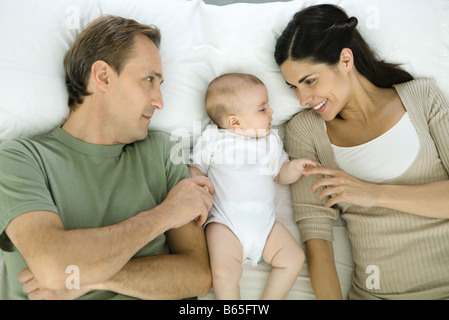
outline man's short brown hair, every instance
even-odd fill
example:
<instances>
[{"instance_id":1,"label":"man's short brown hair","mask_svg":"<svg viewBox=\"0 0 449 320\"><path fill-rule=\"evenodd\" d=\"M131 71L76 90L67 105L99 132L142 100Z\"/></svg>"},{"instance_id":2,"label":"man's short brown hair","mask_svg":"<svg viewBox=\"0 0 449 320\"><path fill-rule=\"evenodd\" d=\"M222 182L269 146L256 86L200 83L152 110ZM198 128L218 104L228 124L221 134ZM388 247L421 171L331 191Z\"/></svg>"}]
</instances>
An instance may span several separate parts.
<instances>
[{"instance_id":1,"label":"man's short brown hair","mask_svg":"<svg viewBox=\"0 0 449 320\"><path fill-rule=\"evenodd\" d=\"M75 110L77 106L83 102L84 97L90 94L87 90L88 82L92 66L95 62L100 60L106 62L119 74L127 60L132 57L134 46L135 35L142 34L146 36L159 48L161 37L159 29L153 25L147 25L141 24L132 19L128 19L116 16L105 15L93 21L78 35L73 44L64 57L64 65L66 73L66 85L69 95L68 104L71 111Z\"/></svg>"}]
</instances>

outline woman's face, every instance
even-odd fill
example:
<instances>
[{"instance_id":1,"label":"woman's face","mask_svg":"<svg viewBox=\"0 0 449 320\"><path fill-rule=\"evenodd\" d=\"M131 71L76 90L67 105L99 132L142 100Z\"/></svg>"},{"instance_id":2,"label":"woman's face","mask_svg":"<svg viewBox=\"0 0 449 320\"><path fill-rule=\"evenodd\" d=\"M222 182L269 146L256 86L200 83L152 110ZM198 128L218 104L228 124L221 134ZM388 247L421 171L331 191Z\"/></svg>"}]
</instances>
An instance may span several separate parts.
<instances>
[{"instance_id":1,"label":"woman's face","mask_svg":"<svg viewBox=\"0 0 449 320\"><path fill-rule=\"evenodd\" d=\"M326 64L318 64L303 60L296 61L290 60L286 60L280 67L287 84L294 90L302 106L307 106L314 109L326 121L332 121L348 102L351 87L348 74L349 73L340 62L335 66L330 67Z\"/></svg>"}]
</instances>

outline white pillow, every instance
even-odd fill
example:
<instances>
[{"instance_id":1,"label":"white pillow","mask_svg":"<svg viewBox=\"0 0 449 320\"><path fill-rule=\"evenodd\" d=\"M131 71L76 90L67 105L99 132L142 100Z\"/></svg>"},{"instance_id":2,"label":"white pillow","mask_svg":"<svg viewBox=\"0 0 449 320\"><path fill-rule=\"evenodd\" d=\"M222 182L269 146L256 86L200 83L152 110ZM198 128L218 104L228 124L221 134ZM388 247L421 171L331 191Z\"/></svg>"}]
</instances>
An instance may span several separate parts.
<instances>
[{"instance_id":1,"label":"white pillow","mask_svg":"<svg viewBox=\"0 0 449 320\"><path fill-rule=\"evenodd\" d=\"M209 61L202 51L197 49L201 40L202 26L198 12L199 1L171 0L100 0L103 14L119 15L146 24L154 24L161 30L162 38L160 49L164 75L164 82L162 86L162 91L165 108L161 111L156 111L151 122L150 128L154 130L160 130L170 133L176 131L178 136L190 136L196 121L206 120L207 116L203 106L204 92L207 79L207 70ZM202 129L201 125L197 131Z\"/></svg>"},{"instance_id":2,"label":"white pillow","mask_svg":"<svg viewBox=\"0 0 449 320\"><path fill-rule=\"evenodd\" d=\"M160 28L162 33L161 52L165 78L163 92L165 107L162 111L156 112L150 128L167 132L180 137L196 138L209 121L204 108L204 94L209 81L222 73L234 71L253 73L264 81L268 88L271 105L274 110L273 125L282 125L301 109L293 91L288 88L273 58L275 41L295 12L307 6L325 2L339 4L350 14L359 18L359 29L371 45L376 48L381 57L393 62L401 62L415 76L432 77L449 98L449 1L425 0L395 0L387 1L373 0L365 4L355 0L328 1L304 0L258 4L241 3L224 6L208 5L199 0L188 1L182 0L44 0L36 1L16 0L2 2L0 6L0 140L45 133L64 121L68 114L62 59L76 35L89 22L102 14L112 14L134 19L142 23L154 24Z\"/></svg>"},{"instance_id":3,"label":"white pillow","mask_svg":"<svg viewBox=\"0 0 449 320\"><path fill-rule=\"evenodd\" d=\"M162 87L165 109L160 112L156 112L150 128L171 133L173 139L183 140L185 149L191 147L204 128L210 121L205 111L204 98L206 88L212 79L226 72L243 72L256 74L267 85L271 99L271 105L274 109L273 125L278 125L290 119L292 115L299 111L299 104L294 94L286 85L273 56L276 38L291 17L291 13L302 7L302 1L251 5L239 4L224 6L207 5L200 1L133 1L105 0L101 2L103 13L126 16L147 24L153 23L161 29L162 37L161 52L165 81ZM253 14L257 7L257 15Z\"/></svg>"},{"instance_id":4,"label":"white pillow","mask_svg":"<svg viewBox=\"0 0 449 320\"><path fill-rule=\"evenodd\" d=\"M270 104L274 111L273 116L273 125L282 125L301 109L295 94L287 85L274 59L274 52L276 40L294 13L304 7L304 1L292 1L290 2L280 2L257 4L240 3L221 7L202 4L200 6L200 15L203 25L203 46L209 62L208 83L214 78L224 73L233 72L253 73L264 82L268 89Z\"/></svg>"},{"instance_id":5,"label":"white pillow","mask_svg":"<svg viewBox=\"0 0 449 320\"><path fill-rule=\"evenodd\" d=\"M2 1L0 6L0 140L4 140L24 136L30 136L48 131L59 124L68 115L67 94L65 87L65 77L63 65L63 56L70 46L79 30L85 27L88 22L100 15L99 7L95 1L87 0L72 1L68 0L43 0L37 1L15 0L13 1Z\"/></svg>"},{"instance_id":6,"label":"white pillow","mask_svg":"<svg viewBox=\"0 0 449 320\"><path fill-rule=\"evenodd\" d=\"M388 62L398 63L415 77L433 78L440 89L444 92L445 96L449 99L449 1L441 0L393 0L389 1L377 0L371 0L363 5L358 0L343 0L337 2L346 10L348 14L357 17L359 21L358 27L365 39L377 52L380 58L384 59Z\"/></svg>"}]
</instances>

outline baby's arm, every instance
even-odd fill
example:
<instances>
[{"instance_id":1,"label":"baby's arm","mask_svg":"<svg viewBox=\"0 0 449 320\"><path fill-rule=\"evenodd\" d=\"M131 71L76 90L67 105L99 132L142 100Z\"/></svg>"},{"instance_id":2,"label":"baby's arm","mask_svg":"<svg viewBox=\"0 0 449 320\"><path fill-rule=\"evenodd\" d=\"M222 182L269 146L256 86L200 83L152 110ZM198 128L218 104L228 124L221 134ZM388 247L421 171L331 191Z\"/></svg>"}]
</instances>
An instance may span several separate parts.
<instances>
[{"instance_id":1,"label":"baby's arm","mask_svg":"<svg viewBox=\"0 0 449 320\"><path fill-rule=\"evenodd\" d=\"M192 178L198 176L204 176L204 174L197 168L193 166L188 166L190 174Z\"/></svg>"},{"instance_id":2,"label":"baby's arm","mask_svg":"<svg viewBox=\"0 0 449 320\"><path fill-rule=\"evenodd\" d=\"M199 176L205 176L199 169L193 166L191 166L189 165L188 167L190 174L192 178ZM205 185L204 187L209 193L210 191Z\"/></svg>"},{"instance_id":3,"label":"baby's arm","mask_svg":"<svg viewBox=\"0 0 449 320\"><path fill-rule=\"evenodd\" d=\"M302 177L303 171L306 167L315 167L321 165L316 162L308 159L294 159L283 164L279 173L276 177L275 180L277 183L285 185L294 183Z\"/></svg>"}]
</instances>

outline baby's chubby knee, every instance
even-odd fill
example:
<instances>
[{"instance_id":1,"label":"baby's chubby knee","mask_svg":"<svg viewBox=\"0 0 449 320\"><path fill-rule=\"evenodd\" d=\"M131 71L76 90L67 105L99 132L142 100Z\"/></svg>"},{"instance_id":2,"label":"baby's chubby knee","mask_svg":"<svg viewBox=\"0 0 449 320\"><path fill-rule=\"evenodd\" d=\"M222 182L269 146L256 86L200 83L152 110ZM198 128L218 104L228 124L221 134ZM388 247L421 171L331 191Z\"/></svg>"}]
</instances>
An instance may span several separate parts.
<instances>
[{"instance_id":1,"label":"baby's chubby knee","mask_svg":"<svg viewBox=\"0 0 449 320\"><path fill-rule=\"evenodd\" d=\"M217 265L212 268L213 284L217 284L218 283L223 285L230 284L234 284L239 282L241 277L241 271L237 270L237 268L233 268L226 265Z\"/></svg>"},{"instance_id":2,"label":"baby's chubby knee","mask_svg":"<svg viewBox=\"0 0 449 320\"><path fill-rule=\"evenodd\" d=\"M299 274L303 267L305 259L305 254L303 250L300 245L296 242L292 242L284 247L283 252L283 257L286 257L283 259L283 268L291 270L291 273Z\"/></svg>"},{"instance_id":3,"label":"baby's chubby knee","mask_svg":"<svg viewBox=\"0 0 449 320\"><path fill-rule=\"evenodd\" d=\"M292 250L291 255L291 259L289 259L290 264L292 268L296 269L297 273L299 274L299 273L302 269L305 259L305 254L303 250L299 244L290 249Z\"/></svg>"}]
</instances>

